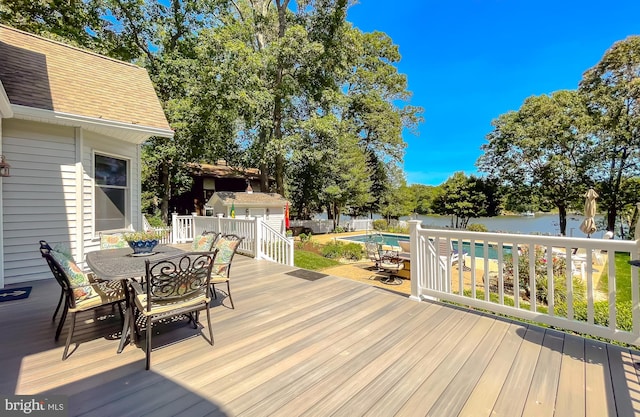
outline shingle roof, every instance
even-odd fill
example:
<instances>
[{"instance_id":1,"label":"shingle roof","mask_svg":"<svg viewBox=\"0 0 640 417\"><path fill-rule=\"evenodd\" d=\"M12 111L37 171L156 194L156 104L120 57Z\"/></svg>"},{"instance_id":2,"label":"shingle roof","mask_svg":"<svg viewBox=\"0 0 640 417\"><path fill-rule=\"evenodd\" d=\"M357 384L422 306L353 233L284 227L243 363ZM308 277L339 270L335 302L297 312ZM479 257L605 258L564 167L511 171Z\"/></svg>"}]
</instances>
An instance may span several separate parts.
<instances>
[{"instance_id":1,"label":"shingle roof","mask_svg":"<svg viewBox=\"0 0 640 417\"><path fill-rule=\"evenodd\" d=\"M0 80L12 105L20 105L29 107L158 129L171 130L146 70L133 64L123 62L8 27L0 24Z\"/></svg>"},{"instance_id":2,"label":"shingle roof","mask_svg":"<svg viewBox=\"0 0 640 417\"><path fill-rule=\"evenodd\" d=\"M258 178L260 174L259 168L247 168L245 169L222 164L188 163L187 166L190 167L195 175L206 176L210 176L218 178Z\"/></svg>"},{"instance_id":3,"label":"shingle roof","mask_svg":"<svg viewBox=\"0 0 640 417\"><path fill-rule=\"evenodd\" d=\"M254 206L257 204L263 206L284 206L288 200L276 193L267 193L255 192L251 193L241 192L215 192L206 205L213 206L214 204L214 199L219 198L225 206L230 206L233 202L235 206L239 207L242 206Z\"/></svg>"}]
</instances>

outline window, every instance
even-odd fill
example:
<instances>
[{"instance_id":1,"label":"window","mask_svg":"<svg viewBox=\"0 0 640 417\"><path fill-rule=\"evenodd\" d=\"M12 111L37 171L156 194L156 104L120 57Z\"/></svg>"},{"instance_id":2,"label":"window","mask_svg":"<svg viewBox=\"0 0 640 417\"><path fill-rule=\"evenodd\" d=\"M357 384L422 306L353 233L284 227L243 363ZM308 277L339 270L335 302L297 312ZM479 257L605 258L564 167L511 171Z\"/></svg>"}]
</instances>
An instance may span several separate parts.
<instances>
[{"instance_id":1,"label":"window","mask_svg":"<svg viewBox=\"0 0 640 417\"><path fill-rule=\"evenodd\" d=\"M96 154L95 157L95 228L96 232L100 231L126 228L127 216L127 206L129 190L128 177L128 162L122 159Z\"/></svg>"}]
</instances>

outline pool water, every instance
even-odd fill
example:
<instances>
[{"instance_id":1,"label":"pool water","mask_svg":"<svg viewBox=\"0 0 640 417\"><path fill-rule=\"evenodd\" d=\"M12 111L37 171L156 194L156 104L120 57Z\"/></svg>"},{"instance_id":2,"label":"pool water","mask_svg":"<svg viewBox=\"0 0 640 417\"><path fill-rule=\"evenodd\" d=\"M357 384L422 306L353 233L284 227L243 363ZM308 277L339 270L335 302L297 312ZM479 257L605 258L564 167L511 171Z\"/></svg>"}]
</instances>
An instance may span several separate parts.
<instances>
[{"instance_id":1,"label":"pool water","mask_svg":"<svg viewBox=\"0 0 640 417\"><path fill-rule=\"evenodd\" d=\"M409 236L405 235L387 234L376 234L374 235L358 235L342 238L340 239L358 242L363 242L374 241L374 242L386 245L399 246L399 241L409 242ZM462 242L462 252L465 252L469 256L474 256L477 258L484 258L484 243L475 242L473 251L472 252L470 242ZM496 245L488 244L488 258L498 260L498 254ZM507 245L503 245L503 256L511 254L512 250L511 246ZM458 247L458 242L454 240L452 244L455 251Z\"/></svg>"}]
</instances>

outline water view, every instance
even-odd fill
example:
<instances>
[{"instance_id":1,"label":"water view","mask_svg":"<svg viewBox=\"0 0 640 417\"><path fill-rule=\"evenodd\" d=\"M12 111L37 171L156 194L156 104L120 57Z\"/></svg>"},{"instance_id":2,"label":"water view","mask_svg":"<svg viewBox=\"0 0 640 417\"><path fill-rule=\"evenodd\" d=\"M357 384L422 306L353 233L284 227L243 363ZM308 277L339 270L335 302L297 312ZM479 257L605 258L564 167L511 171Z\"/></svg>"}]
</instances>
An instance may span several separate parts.
<instances>
[{"instance_id":1,"label":"water view","mask_svg":"<svg viewBox=\"0 0 640 417\"><path fill-rule=\"evenodd\" d=\"M508 215L492 217L483 217L471 219L468 224L484 224L490 232L500 232L526 234L560 235L559 222L559 218L557 214L537 214L533 216ZM401 217L400 221L407 221L416 218L422 221L422 227L428 227L443 228L450 227L451 223L450 217L444 216L418 215L413 217ZM569 237L587 237L579 228L584 218L582 215L574 214L567 217L567 222L566 235ZM603 230L598 230L591 236L595 238L601 238L605 231ZM603 219L602 215L595 216L596 224L602 223ZM316 219L326 219L326 213L316 215ZM351 217L342 215L341 222L347 222ZM380 216L374 214L374 219L380 219Z\"/></svg>"},{"instance_id":2,"label":"water view","mask_svg":"<svg viewBox=\"0 0 640 417\"><path fill-rule=\"evenodd\" d=\"M503 216L475 218L470 220L468 224L484 224L490 232L500 232L528 234L559 235L560 231L559 226L559 218L557 214L537 214L534 216ZM584 218L580 215L569 215L567 219L566 235L570 237L587 237L579 228ZM443 216L422 216L418 215L417 219L422 221L423 227L431 226L440 228L445 227L449 227L451 223L451 218ZM591 236L600 239L604 235L604 230L599 230ZM596 216L596 223L602 220L602 216ZM400 220L411 220L407 217Z\"/></svg>"}]
</instances>

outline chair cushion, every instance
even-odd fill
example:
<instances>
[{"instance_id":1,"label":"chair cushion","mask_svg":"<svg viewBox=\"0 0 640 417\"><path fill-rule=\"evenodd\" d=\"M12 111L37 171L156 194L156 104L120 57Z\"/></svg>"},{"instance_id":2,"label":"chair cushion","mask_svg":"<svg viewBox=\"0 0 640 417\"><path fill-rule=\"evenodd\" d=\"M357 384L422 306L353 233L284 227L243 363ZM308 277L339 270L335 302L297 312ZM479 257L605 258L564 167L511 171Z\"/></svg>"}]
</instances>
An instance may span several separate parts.
<instances>
[{"instance_id":1,"label":"chair cushion","mask_svg":"<svg viewBox=\"0 0 640 417\"><path fill-rule=\"evenodd\" d=\"M147 311L148 304L147 301L147 293L138 285L133 285L136 292L135 303L139 311L143 314L147 316L171 313L173 310L182 309L192 306L196 306L200 304L210 303L207 289L204 288L185 297L177 298L173 298L169 300L156 301L152 301L150 311Z\"/></svg>"},{"instance_id":2,"label":"chair cushion","mask_svg":"<svg viewBox=\"0 0 640 417\"><path fill-rule=\"evenodd\" d=\"M192 243L191 250L194 251L210 251L214 243L217 236L215 233L210 233L206 234L202 234L195 237Z\"/></svg>"},{"instance_id":3,"label":"chair cushion","mask_svg":"<svg viewBox=\"0 0 640 417\"><path fill-rule=\"evenodd\" d=\"M125 294L120 281L106 281L95 283L91 285L92 295L81 300L76 300L76 309L70 309L70 311L82 311L99 306L125 300Z\"/></svg>"},{"instance_id":4,"label":"chair cushion","mask_svg":"<svg viewBox=\"0 0 640 417\"><path fill-rule=\"evenodd\" d=\"M80 301L90 297L95 296L94 290L91 285L91 282L87 276L67 254L55 251L51 251L51 255L62 268L69 280L76 301Z\"/></svg>"},{"instance_id":5,"label":"chair cushion","mask_svg":"<svg viewBox=\"0 0 640 417\"><path fill-rule=\"evenodd\" d=\"M230 263L235 252L239 244L240 240L228 240L223 237L216 243L215 247L218 251L214 260L214 264L212 273L219 275L226 274Z\"/></svg>"},{"instance_id":6,"label":"chair cushion","mask_svg":"<svg viewBox=\"0 0 640 417\"><path fill-rule=\"evenodd\" d=\"M123 234L120 233L116 234L100 234L100 249L113 249L124 248L128 247L128 243L124 238Z\"/></svg>"},{"instance_id":7,"label":"chair cushion","mask_svg":"<svg viewBox=\"0 0 640 417\"><path fill-rule=\"evenodd\" d=\"M380 264L380 268L387 270L391 270L396 271L402 270L404 267L404 263L402 262L396 263L392 263L385 261Z\"/></svg>"}]
</instances>

